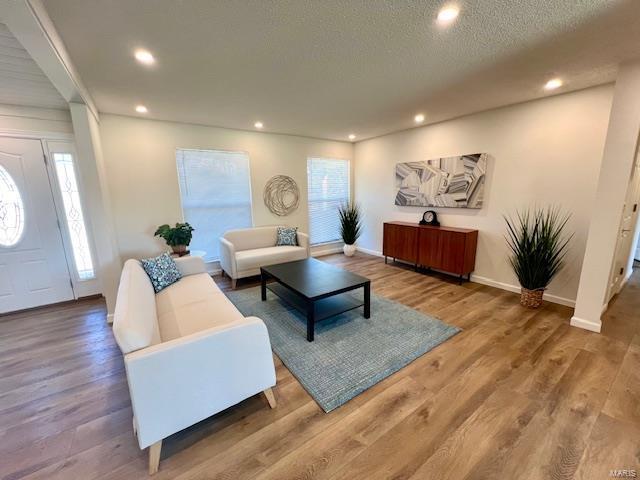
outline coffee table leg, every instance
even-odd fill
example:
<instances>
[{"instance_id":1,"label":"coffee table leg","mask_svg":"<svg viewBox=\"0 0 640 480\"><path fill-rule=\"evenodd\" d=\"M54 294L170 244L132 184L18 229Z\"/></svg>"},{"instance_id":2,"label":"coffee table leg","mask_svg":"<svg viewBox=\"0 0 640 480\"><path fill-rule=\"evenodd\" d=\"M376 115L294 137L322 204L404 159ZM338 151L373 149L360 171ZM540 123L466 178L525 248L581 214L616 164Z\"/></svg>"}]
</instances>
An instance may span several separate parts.
<instances>
[{"instance_id":1,"label":"coffee table leg","mask_svg":"<svg viewBox=\"0 0 640 480\"><path fill-rule=\"evenodd\" d=\"M370 319L370 282L366 282L364 286L364 317L368 319L369 317Z\"/></svg>"},{"instance_id":2,"label":"coffee table leg","mask_svg":"<svg viewBox=\"0 0 640 480\"><path fill-rule=\"evenodd\" d=\"M309 301L307 304L307 339L310 343L314 341L315 315L315 310L313 301Z\"/></svg>"},{"instance_id":3,"label":"coffee table leg","mask_svg":"<svg viewBox=\"0 0 640 480\"><path fill-rule=\"evenodd\" d=\"M266 289L266 275L261 269L261 298L262 302L267 300Z\"/></svg>"}]
</instances>

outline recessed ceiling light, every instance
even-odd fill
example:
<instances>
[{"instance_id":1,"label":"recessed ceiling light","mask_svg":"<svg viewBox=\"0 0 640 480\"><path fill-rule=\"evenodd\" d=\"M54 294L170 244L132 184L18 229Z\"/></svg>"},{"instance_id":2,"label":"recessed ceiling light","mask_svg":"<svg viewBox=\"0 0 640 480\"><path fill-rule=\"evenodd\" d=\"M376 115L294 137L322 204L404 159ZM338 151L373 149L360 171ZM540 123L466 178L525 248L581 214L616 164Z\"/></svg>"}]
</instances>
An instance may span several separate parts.
<instances>
[{"instance_id":1,"label":"recessed ceiling light","mask_svg":"<svg viewBox=\"0 0 640 480\"><path fill-rule=\"evenodd\" d=\"M351 134L348 136L349 140L353 140L352 141L356 139L356 135L355 134Z\"/></svg>"},{"instance_id":2,"label":"recessed ceiling light","mask_svg":"<svg viewBox=\"0 0 640 480\"><path fill-rule=\"evenodd\" d=\"M147 107L143 105L137 105L135 108L136 112L141 113L147 113L148 111Z\"/></svg>"},{"instance_id":3,"label":"recessed ceiling light","mask_svg":"<svg viewBox=\"0 0 640 480\"><path fill-rule=\"evenodd\" d=\"M448 6L442 8L438 13L437 17L437 21L441 24L449 24L457 18L459 14L459 8L455 6Z\"/></svg>"},{"instance_id":4,"label":"recessed ceiling light","mask_svg":"<svg viewBox=\"0 0 640 480\"><path fill-rule=\"evenodd\" d=\"M563 85L563 83L561 79L557 78L549 80L545 85L544 88L547 90L553 90L558 88Z\"/></svg>"},{"instance_id":5,"label":"recessed ceiling light","mask_svg":"<svg viewBox=\"0 0 640 480\"><path fill-rule=\"evenodd\" d=\"M141 63L148 65L155 63L155 59L152 54L148 51L143 49L139 49L134 52L134 55L136 59L137 60Z\"/></svg>"},{"instance_id":6,"label":"recessed ceiling light","mask_svg":"<svg viewBox=\"0 0 640 480\"><path fill-rule=\"evenodd\" d=\"M263 127L263 123L259 121L257 121L256 123L255 121L254 127L258 129L262 129Z\"/></svg>"},{"instance_id":7,"label":"recessed ceiling light","mask_svg":"<svg viewBox=\"0 0 640 480\"><path fill-rule=\"evenodd\" d=\"M422 123L425 119L425 118L424 114L416 114L414 118L415 123Z\"/></svg>"}]
</instances>

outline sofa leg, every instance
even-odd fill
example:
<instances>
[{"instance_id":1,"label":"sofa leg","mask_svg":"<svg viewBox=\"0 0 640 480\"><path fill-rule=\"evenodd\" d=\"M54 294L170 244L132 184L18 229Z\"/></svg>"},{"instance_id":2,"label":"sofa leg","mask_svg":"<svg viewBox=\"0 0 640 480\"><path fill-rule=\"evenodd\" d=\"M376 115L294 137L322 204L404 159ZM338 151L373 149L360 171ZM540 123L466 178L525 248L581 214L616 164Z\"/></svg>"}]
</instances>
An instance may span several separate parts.
<instances>
[{"instance_id":1,"label":"sofa leg","mask_svg":"<svg viewBox=\"0 0 640 480\"><path fill-rule=\"evenodd\" d=\"M275 408L277 404L276 403L275 395L274 394L271 387L267 389L262 392L266 395L265 396L269 404L270 408Z\"/></svg>"},{"instance_id":2,"label":"sofa leg","mask_svg":"<svg viewBox=\"0 0 640 480\"><path fill-rule=\"evenodd\" d=\"M162 440L161 440L153 444L148 447L149 451L149 475L152 475L158 472L161 452L162 444Z\"/></svg>"},{"instance_id":3,"label":"sofa leg","mask_svg":"<svg viewBox=\"0 0 640 480\"><path fill-rule=\"evenodd\" d=\"M234 289L235 291L237 284L237 280L236 278L232 278L231 282L232 284L232 289Z\"/></svg>"}]
</instances>

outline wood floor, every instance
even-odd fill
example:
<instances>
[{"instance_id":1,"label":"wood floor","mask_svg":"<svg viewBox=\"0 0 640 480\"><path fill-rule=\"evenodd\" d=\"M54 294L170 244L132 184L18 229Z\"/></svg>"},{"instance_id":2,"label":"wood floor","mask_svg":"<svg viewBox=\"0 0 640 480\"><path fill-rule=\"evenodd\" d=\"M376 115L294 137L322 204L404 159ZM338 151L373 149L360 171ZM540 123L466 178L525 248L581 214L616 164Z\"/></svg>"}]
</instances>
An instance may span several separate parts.
<instances>
[{"instance_id":1,"label":"wood floor","mask_svg":"<svg viewBox=\"0 0 640 480\"><path fill-rule=\"evenodd\" d=\"M519 307L517 295L469 282L461 286L443 277L421 275L401 266L386 265L378 258L359 254L351 260L337 254L323 259L372 278L373 292L436 316L464 331L332 413L326 415L278 360L277 364L276 409L270 409L263 396L256 396L164 441L160 470L155 479L341 479L607 479L612 469L640 469L640 274L636 274L605 316L603 335L594 334L568 326L571 309L551 304L536 312ZM132 417L122 359L106 322L103 302L94 300L3 317L0 323L0 479L146 479L146 455L138 449L132 430ZM240 289L256 282L242 281ZM227 280L215 279L227 289Z\"/></svg>"}]
</instances>

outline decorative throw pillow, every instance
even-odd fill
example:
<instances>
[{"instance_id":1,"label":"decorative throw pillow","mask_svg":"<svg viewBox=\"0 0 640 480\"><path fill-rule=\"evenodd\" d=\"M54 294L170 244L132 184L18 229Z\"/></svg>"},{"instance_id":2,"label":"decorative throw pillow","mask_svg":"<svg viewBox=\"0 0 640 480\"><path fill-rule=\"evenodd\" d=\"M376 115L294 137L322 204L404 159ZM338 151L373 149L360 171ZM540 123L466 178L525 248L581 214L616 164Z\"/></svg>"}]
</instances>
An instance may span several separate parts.
<instances>
[{"instance_id":1,"label":"decorative throw pillow","mask_svg":"<svg viewBox=\"0 0 640 480\"><path fill-rule=\"evenodd\" d=\"M276 246L297 246L297 227L278 227L277 232L277 241Z\"/></svg>"},{"instance_id":2,"label":"decorative throw pillow","mask_svg":"<svg viewBox=\"0 0 640 480\"><path fill-rule=\"evenodd\" d=\"M140 260L143 268L151 280L154 290L157 293L176 282L182 277L175 262L171 257L169 253L163 253L157 257L148 259Z\"/></svg>"}]
</instances>

